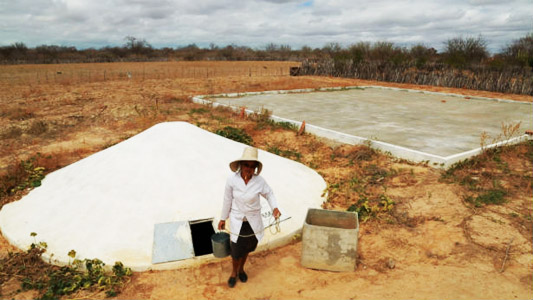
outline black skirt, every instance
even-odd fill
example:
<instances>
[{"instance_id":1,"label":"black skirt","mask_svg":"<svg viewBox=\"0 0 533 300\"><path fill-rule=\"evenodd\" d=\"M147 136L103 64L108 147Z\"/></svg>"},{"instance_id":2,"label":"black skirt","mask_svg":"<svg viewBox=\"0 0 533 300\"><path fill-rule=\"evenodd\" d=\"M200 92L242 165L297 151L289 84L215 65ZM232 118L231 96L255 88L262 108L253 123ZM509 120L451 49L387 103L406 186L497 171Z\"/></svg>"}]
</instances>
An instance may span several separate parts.
<instances>
[{"instance_id":1,"label":"black skirt","mask_svg":"<svg viewBox=\"0 0 533 300\"><path fill-rule=\"evenodd\" d=\"M238 239L236 243L232 242L230 244L231 251L231 255L233 259L238 259L242 257L250 252L254 251L257 247L258 241L248 221L243 221L242 225ZM247 236L252 235L249 237L241 237L243 236Z\"/></svg>"}]
</instances>

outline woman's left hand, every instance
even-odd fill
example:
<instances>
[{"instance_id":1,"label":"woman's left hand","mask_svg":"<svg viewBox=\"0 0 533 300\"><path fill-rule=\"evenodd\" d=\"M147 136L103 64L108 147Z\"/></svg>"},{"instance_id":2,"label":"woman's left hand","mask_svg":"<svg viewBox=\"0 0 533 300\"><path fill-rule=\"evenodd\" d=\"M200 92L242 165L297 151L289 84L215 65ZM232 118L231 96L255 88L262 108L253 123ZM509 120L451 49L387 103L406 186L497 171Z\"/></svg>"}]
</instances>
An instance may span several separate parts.
<instances>
[{"instance_id":1,"label":"woman's left hand","mask_svg":"<svg viewBox=\"0 0 533 300\"><path fill-rule=\"evenodd\" d=\"M273 216L276 218L274 219L278 219L281 215L281 214L278 208L275 208L273 211Z\"/></svg>"},{"instance_id":2,"label":"woman's left hand","mask_svg":"<svg viewBox=\"0 0 533 300\"><path fill-rule=\"evenodd\" d=\"M218 226L218 230L224 230L225 228L225 220L220 220Z\"/></svg>"}]
</instances>

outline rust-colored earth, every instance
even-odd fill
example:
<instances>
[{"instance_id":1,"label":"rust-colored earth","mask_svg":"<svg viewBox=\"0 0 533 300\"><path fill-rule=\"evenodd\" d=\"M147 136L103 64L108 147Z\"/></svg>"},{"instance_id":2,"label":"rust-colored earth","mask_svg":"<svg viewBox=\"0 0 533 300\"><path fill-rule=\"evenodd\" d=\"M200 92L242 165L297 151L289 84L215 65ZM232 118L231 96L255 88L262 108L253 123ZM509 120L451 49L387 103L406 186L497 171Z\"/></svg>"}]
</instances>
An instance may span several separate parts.
<instances>
[{"instance_id":1,"label":"rust-colored earth","mask_svg":"<svg viewBox=\"0 0 533 300\"><path fill-rule=\"evenodd\" d=\"M442 180L443 171L396 160L361 146L341 145L309 135L297 135L295 131L258 125L257 120L243 119L229 111L202 107L186 100L189 96L201 94L360 85L383 85L532 102L531 96L502 94L477 91L322 77L290 77L286 75L253 76L242 74L237 76L170 78L79 83L19 84L1 82L0 119L0 172L7 175L21 159L27 159L39 152L52 157L39 160L49 171L64 166L131 136L159 122L168 121L186 121L212 131L227 126L243 128L251 135L256 146L266 150L273 147L299 153L301 162L316 169L330 185L346 183L355 178L363 178L370 168L385 170L384 176L365 186L369 195L386 195L395 202L394 209L362 222L359 236L358 265L354 272L332 272L307 269L300 265L301 242L296 236L293 243L276 249L252 254L246 269L249 279L247 283L238 282L235 288L229 289L226 284L231 269L229 259L184 269L135 273L119 295L119 299L531 299L533 294L532 211L531 182L533 167L531 159L518 159L516 153L503 153L501 159L510 165L510 177L501 177L510 194L505 204L475 207L464 201L468 191L464 185ZM14 277L0 286L1 298L28 299L38 297L37 291L20 292L20 278ZM355 192L338 189L325 204L323 208L345 210L357 199ZM104 298L105 294L96 292L80 292L67 298ZM0 236L0 256L16 250ZM25 191L3 198L2 202L17 201ZM478 173L484 174L492 171L485 168Z\"/></svg>"}]
</instances>

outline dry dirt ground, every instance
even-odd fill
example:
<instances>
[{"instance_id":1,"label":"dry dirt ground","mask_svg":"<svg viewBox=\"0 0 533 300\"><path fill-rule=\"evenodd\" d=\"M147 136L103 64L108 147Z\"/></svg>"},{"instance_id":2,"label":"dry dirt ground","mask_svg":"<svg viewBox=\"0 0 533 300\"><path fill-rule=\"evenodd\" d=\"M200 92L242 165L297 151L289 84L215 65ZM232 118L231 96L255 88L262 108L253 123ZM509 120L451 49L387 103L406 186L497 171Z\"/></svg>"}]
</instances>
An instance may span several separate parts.
<instances>
[{"instance_id":1,"label":"dry dirt ground","mask_svg":"<svg viewBox=\"0 0 533 300\"><path fill-rule=\"evenodd\" d=\"M503 153L501 157L508 165L514 177L501 177L509 193L506 204L475 206L464 200L470 192L465 186L443 178L443 171L395 159L362 146L341 145L305 134L297 136L296 131L269 125L260 115L245 119L227 110L206 108L187 101L191 95L214 93L362 85L386 85L377 82L322 77L254 76L228 76L211 78L172 78L137 81L123 80L75 84L23 85L3 83L0 102L0 164L2 176L13 173L19 161L43 153L36 162L52 171L110 146L159 122L168 121L187 121L212 131L228 126L244 129L253 139L256 146L269 151L276 150L317 170L329 184L330 195L323 208L345 210L364 195L370 199L385 197L395 202L391 209L375 208L373 216L360 223L358 265L354 272L332 272L307 269L300 265L301 243L297 235L291 244L276 249L251 254L247 266L249 281L230 289L225 285L231 268L229 258L212 263L184 269L135 273L119 295L121 299L533 299L532 207L531 184L533 166L530 158L517 159L515 152ZM4 298L24 299L38 297L37 291L20 292L20 279L15 276L0 286L0 294ZM394 86L530 101L531 96L493 94L484 92L393 84L386 84ZM0 257L6 256L9 251L17 251L0 236ZM25 190L2 197L0 205L21 198ZM105 294L94 292L81 292L73 296L81 298L104 298ZM475 169L482 175L493 174L491 169Z\"/></svg>"}]
</instances>

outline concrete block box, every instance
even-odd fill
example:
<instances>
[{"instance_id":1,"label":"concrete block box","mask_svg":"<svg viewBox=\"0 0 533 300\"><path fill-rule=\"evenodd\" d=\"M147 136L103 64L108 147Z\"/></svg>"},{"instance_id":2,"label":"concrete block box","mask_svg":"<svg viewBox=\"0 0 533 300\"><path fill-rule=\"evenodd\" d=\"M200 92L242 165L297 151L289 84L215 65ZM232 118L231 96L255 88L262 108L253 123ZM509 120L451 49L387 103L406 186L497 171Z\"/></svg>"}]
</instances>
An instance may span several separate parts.
<instances>
[{"instance_id":1,"label":"concrete block box","mask_svg":"<svg viewBox=\"0 0 533 300\"><path fill-rule=\"evenodd\" d=\"M358 216L356 212L346 212L317 209L309 209L303 226L302 235L302 250L301 265L308 268L335 271L354 271L356 267L357 248L359 228Z\"/></svg>"}]
</instances>

